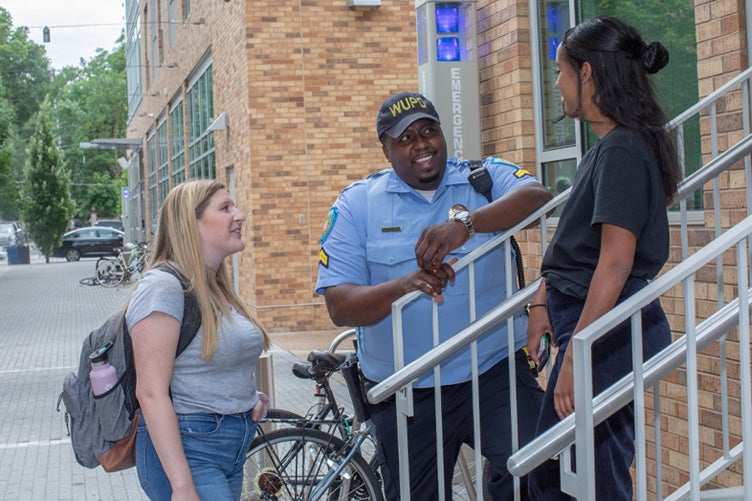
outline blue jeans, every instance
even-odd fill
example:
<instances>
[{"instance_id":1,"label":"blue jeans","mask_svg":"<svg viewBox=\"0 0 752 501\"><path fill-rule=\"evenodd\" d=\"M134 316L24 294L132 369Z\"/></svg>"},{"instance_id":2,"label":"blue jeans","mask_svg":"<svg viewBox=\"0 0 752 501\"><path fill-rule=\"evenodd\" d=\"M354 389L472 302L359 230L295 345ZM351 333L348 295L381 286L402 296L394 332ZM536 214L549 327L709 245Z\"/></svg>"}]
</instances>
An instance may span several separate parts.
<instances>
[{"instance_id":1,"label":"blue jeans","mask_svg":"<svg viewBox=\"0 0 752 501\"><path fill-rule=\"evenodd\" d=\"M245 458L251 442L256 433L257 423L252 420L252 412L248 411L242 414L224 415L210 413L178 414L178 422L184 450L199 497L203 500L238 500L241 493ZM136 463L138 476L143 490L151 500L171 500L172 489L149 436L147 425L142 418L138 428L136 443Z\"/></svg>"},{"instance_id":2,"label":"blue jeans","mask_svg":"<svg viewBox=\"0 0 752 501\"><path fill-rule=\"evenodd\" d=\"M629 470L635 454L634 441L634 410L632 404L628 404L596 427L594 432L595 446L595 475L596 499L614 501L632 501L632 479ZM554 408L553 394L565 352L573 331L582 313L584 301L561 293L549 287L547 301L549 316L554 332L554 339L560 350L552 367L537 427L537 433L541 434L559 421ZM593 385L594 395L599 394L632 370L631 324L626 320L593 344ZM658 299L642 309L643 360L647 360L671 343L669 324ZM550 459L529 473L528 480L530 499L540 501L571 500L570 496L561 493L559 463ZM647 283L642 279L629 278L617 303L621 302L645 287Z\"/></svg>"},{"instance_id":3,"label":"blue jeans","mask_svg":"<svg viewBox=\"0 0 752 501\"><path fill-rule=\"evenodd\" d=\"M514 498L513 479L506 466L506 462L511 453L511 416L508 369L508 359L503 359L479 377L481 442L482 453L490 462L490 482L488 488L494 500L509 500ZM434 413L434 389L413 389L414 416L408 419L408 437L411 497L412 501L433 501L438 499L438 476L436 456L436 427ZM452 474L462 443L474 446L471 382L442 386L443 446L445 471L441 473L444 481L446 498L452 500ZM397 438L396 404L393 398L383 403L371 406L371 417L378 439L378 451L386 499L392 501L399 500L399 448ZM539 412L543 391L530 371L526 355L520 350L513 356L516 365L517 409L520 445L528 443L534 436L536 418ZM526 484L522 478L522 499L526 499Z\"/></svg>"}]
</instances>

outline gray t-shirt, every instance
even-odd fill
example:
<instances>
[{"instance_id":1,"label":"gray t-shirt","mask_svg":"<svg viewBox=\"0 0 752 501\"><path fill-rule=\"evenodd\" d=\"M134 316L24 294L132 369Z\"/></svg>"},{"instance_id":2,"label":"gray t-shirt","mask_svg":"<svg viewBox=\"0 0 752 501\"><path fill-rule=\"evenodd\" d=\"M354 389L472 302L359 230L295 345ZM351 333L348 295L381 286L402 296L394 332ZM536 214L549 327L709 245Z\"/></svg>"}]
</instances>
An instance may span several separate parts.
<instances>
[{"instance_id":1,"label":"gray t-shirt","mask_svg":"<svg viewBox=\"0 0 752 501\"><path fill-rule=\"evenodd\" d=\"M250 410L258 401L254 374L257 361L263 349L263 335L255 325L233 308L229 319L224 317L218 330L218 348L210 361L201 358L202 327L185 351L176 359L170 386L175 411L180 414L206 412L232 414ZM142 277L130 301L126 316L126 321L129 329L153 312L163 312L182 322L184 302L183 291L179 280L172 274L159 270L151 270Z\"/></svg>"}]
</instances>

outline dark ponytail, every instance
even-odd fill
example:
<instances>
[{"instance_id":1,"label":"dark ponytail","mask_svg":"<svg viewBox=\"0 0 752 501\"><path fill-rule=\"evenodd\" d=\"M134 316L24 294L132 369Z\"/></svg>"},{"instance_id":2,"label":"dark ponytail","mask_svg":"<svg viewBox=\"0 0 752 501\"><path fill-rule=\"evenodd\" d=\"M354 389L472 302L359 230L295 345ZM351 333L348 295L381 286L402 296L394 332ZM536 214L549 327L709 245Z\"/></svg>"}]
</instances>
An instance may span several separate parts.
<instances>
[{"instance_id":1,"label":"dark ponytail","mask_svg":"<svg viewBox=\"0 0 752 501\"><path fill-rule=\"evenodd\" d=\"M676 194L681 175L675 147L665 128L667 119L659 104L651 81L648 76L664 68L669 63L669 54L666 48L657 41L646 45L636 29L614 17L600 16L583 22L567 31L561 44L568 61L578 71L586 61L591 65L595 86L594 103L602 113L620 125L633 131L643 138L649 146L661 172L666 203L669 206Z\"/></svg>"},{"instance_id":2,"label":"dark ponytail","mask_svg":"<svg viewBox=\"0 0 752 501\"><path fill-rule=\"evenodd\" d=\"M669 64L669 54L666 48L659 42L651 42L649 45L645 46L640 57L643 66L648 74L655 74Z\"/></svg>"}]
</instances>

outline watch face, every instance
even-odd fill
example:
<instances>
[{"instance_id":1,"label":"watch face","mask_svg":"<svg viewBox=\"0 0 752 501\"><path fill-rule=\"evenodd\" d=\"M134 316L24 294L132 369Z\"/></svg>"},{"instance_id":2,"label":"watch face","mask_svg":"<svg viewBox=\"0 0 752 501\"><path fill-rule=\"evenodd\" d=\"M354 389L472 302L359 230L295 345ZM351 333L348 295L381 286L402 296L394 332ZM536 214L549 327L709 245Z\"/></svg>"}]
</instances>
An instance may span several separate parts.
<instances>
[{"instance_id":1,"label":"watch face","mask_svg":"<svg viewBox=\"0 0 752 501\"><path fill-rule=\"evenodd\" d=\"M462 211L467 212L468 210L464 205L460 204L455 204L450 208L449 213L449 219L451 220L455 218L455 215Z\"/></svg>"}]
</instances>

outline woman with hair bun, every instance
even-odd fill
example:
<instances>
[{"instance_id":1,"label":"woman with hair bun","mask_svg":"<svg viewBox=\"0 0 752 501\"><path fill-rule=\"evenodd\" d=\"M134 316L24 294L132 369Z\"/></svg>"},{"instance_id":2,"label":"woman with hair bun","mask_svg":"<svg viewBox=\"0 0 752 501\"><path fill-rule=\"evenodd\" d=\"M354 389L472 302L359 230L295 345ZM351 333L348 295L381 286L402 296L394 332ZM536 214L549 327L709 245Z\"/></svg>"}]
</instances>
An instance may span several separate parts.
<instances>
[{"instance_id":1,"label":"woman with hair bun","mask_svg":"<svg viewBox=\"0 0 752 501\"><path fill-rule=\"evenodd\" d=\"M634 28L616 18L603 16L588 20L567 31L555 55L563 115L587 122L600 140L583 156L574 181L572 192L559 221L557 231L542 260L542 282L529 307L528 346L534 355L544 333L550 333L559 351L552 368L537 427L539 435L574 411L573 353L569 341L576 334L647 285L666 263L669 251L669 228L666 208L675 196L680 175L675 149L665 129L666 118L659 105L649 77L667 65L670 57L664 46L657 42L646 44ZM595 428L596 499L611 500L632 500L631 464L635 455L633 404L629 404ZM602 337L593 345L593 393L598 394L632 370L631 323L626 321ZM670 327L658 299L642 309L643 358L648 359L670 343ZM551 459L530 473L528 480L531 500L572 499L560 491L559 464Z\"/></svg>"}]
</instances>

